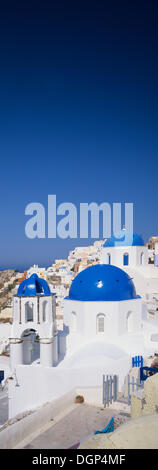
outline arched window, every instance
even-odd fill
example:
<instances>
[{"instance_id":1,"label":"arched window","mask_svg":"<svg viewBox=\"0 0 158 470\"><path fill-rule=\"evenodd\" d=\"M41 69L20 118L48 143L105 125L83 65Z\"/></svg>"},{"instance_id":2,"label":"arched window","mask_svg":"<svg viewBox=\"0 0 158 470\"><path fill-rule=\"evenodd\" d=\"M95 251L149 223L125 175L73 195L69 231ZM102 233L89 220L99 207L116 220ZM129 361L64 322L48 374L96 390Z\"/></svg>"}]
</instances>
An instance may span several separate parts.
<instances>
[{"instance_id":1,"label":"arched window","mask_svg":"<svg viewBox=\"0 0 158 470\"><path fill-rule=\"evenodd\" d=\"M107 264L111 264L111 256L109 252L107 255Z\"/></svg>"},{"instance_id":2,"label":"arched window","mask_svg":"<svg viewBox=\"0 0 158 470\"><path fill-rule=\"evenodd\" d=\"M143 265L144 263L144 253L142 252L140 256L140 264Z\"/></svg>"},{"instance_id":3,"label":"arched window","mask_svg":"<svg viewBox=\"0 0 158 470\"><path fill-rule=\"evenodd\" d=\"M126 329L128 333L132 332L133 330L133 324L132 315L132 311L130 311L127 313L126 320Z\"/></svg>"},{"instance_id":4,"label":"arched window","mask_svg":"<svg viewBox=\"0 0 158 470\"><path fill-rule=\"evenodd\" d=\"M124 253L123 258L123 265L128 265L129 263L129 254L128 253Z\"/></svg>"},{"instance_id":5,"label":"arched window","mask_svg":"<svg viewBox=\"0 0 158 470\"><path fill-rule=\"evenodd\" d=\"M103 333L105 330L105 315L101 313L97 315L97 334L99 333Z\"/></svg>"},{"instance_id":6,"label":"arched window","mask_svg":"<svg viewBox=\"0 0 158 470\"><path fill-rule=\"evenodd\" d=\"M77 319L76 312L72 311L71 316L71 330L72 332L76 332L77 328Z\"/></svg>"},{"instance_id":7,"label":"arched window","mask_svg":"<svg viewBox=\"0 0 158 470\"><path fill-rule=\"evenodd\" d=\"M28 322L32 321L33 323L33 314L34 306L32 302L28 301L27 303L26 301L25 308L25 322Z\"/></svg>"},{"instance_id":8,"label":"arched window","mask_svg":"<svg viewBox=\"0 0 158 470\"><path fill-rule=\"evenodd\" d=\"M45 300L42 305L42 318L43 322L46 322L46 318L47 308L47 301Z\"/></svg>"}]
</instances>

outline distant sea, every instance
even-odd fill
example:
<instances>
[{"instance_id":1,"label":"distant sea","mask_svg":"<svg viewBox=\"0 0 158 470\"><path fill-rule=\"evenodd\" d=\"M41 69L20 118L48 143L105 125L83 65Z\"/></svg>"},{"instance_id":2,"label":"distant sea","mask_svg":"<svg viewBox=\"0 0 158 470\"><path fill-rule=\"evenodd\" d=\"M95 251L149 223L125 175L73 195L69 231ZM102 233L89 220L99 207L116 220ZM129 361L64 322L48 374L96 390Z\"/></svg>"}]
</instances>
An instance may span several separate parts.
<instances>
[{"instance_id":1,"label":"distant sea","mask_svg":"<svg viewBox=\"0 0 158 470\"><path fill-rule=\"evenodd\" d=\"M17 265L19 266L2 266L0 267L0 271L6 270L10 270L15 269L22 273L25 271L23 270L28 270L30 267L30 265L26 266L22 265L21 266ZM46 268L46 270L48 266L45 265Z\"/></svg>"}]
</instances>

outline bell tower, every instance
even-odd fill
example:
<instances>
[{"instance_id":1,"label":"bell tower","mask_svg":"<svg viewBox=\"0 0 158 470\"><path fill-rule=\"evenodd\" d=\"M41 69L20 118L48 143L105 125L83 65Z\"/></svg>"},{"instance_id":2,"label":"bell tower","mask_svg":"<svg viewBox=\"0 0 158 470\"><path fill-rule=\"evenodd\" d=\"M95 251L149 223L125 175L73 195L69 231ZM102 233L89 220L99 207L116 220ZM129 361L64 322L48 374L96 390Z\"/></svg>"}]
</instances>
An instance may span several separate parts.
<instances>
[{"instance_id":1,"label":"bell tower","mask_svg":"<svg viewBox=\"0 0 158 470\"><path fill-rule=\"evenodd\" d=\"M46 367L51 367L57 363L58 359L58 343L56 321L56 316L55 295L51 293L48 283L43 279L38 277L37 274L32 274L30 277L22 281L14 298L13 303L13 321L10 342L10 360L11 370L15 370L16 366L20 364L29 364L34 361L33 353L32 340L31 336L34 334L36 336L36 340L40 345L40 365Z\"/></svg>"}]
</instances>

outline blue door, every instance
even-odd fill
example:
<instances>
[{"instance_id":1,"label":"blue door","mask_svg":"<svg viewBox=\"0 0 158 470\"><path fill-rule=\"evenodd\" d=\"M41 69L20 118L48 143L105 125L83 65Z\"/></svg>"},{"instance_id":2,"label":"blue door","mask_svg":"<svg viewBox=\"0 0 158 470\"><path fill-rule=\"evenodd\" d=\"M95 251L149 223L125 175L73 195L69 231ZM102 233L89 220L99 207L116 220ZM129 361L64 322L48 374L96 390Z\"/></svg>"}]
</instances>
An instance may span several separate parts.
<instances>
[{"instance_id":1,"label":"blue door","mask_svg":"<svg viewBox=\"0 0 158 470\"><path fill-rule=\"evenodd\" d=\"M126 254L124 254L123 259L123 265L128 265L129 263L129 256L126 252Z\"/></svg>"}]
</instances>

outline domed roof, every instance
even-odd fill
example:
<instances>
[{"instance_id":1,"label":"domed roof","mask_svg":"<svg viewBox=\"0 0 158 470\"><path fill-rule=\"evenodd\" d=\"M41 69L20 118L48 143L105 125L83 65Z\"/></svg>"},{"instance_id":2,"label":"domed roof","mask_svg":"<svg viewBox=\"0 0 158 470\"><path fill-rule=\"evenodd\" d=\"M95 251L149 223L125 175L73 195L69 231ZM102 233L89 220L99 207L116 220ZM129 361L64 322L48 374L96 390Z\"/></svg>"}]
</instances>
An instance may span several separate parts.
<instances>
[{"instance_id":1,"label":"domed roof","mask_svg":"<svg viewBox=\"0 0 158 470\"><path fill-rule=\"evenodd\" d=\"M122 230L118 232L114 235L114 234L105 241L104 247L125 246L144 246L144 242L141 236L133 232L133 233L126 230L127 229L122 229Z\"/></svg>"},{"instance_id":2,"label":"domed roof","mask_svg":"<svg viewBox=\"0 0 158 470\"><path fill-rule=\"evenodd\" d=\"M131 279L126 272L116 266L103 264L98 264L87 268L79 273L72 282L69 293L69 297L67 299L82 301L117 301L134 299L138 297L136 293L134 285Z\"/></svg>"},{"instance_id":3,"label":"domed roof","mask_svg":"<svg viewBox=\"0 0 158 470\"><path fill-rule=\"evenodd\" d=\"M51 294L49 286L47 282L43 279L38 277L38 275L34 273L31 276L20 283L17 293L17 296L22 297L20 296L27 297L42 295L49 295Z\"/></svg>"}]
</instances>

